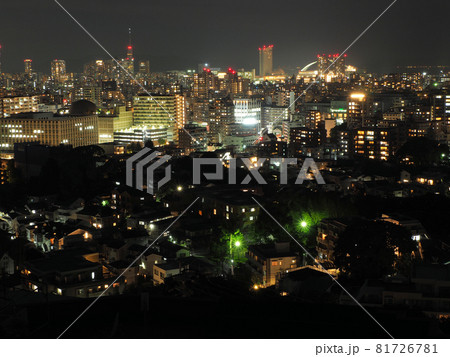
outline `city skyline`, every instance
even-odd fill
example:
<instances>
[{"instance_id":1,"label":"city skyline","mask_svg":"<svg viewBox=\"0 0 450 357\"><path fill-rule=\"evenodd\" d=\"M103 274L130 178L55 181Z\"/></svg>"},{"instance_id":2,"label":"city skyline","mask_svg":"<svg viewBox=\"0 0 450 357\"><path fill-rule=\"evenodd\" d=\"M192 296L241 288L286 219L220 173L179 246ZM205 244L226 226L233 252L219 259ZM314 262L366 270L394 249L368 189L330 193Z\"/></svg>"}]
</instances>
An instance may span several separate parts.
<instances>
[{"instance_id":1,"label":"city skyline","mask_svg":"<svg viewBox=\"0 0 450 357\"><path fill-rule=\"evenodd\" d=\"M254 4L231 1L227 8L230 12L229 16L221 15L224 6L197 0L192 6L178 4L168 5L158 1L150 5L139 0L134 0L130 5L134 9L124 13L117 1L108 2L108 7L83 1L77 1L77 8L72 1L62 2L113 55L122 58L128 43L128 28L133 27L133 40L136 59L149 59L154 71L194 68L200 63L210 63L217 67L258 68L258 47L265 43L275 43L274 70L282 68L290 72L311 62L317 53L332 53L341 52L350 38L363 29L372 14L379 11L389 3L343 1L339 6L322 1L317 4L287 2L291 10L286 12L284 7L269 6L269 2L263 1L256 9ZM68 72L81 72L84 64L94 59L105 58L104 54L72 23L68 22L60 8L52 2L38 6L29 0L24 0L17 3L6 3L0 17L3 72L23 72L23 59L31 58L36 71L45 72L49 70L49 62L55 58L65 59L68 64ZM392 72L396 66L417 65L445 65L450 57L450 52L445 46L445 23L444 14L449 5L435 0L422 5L419 1L399 2L377 26L377 30L366 34L365 39L349 51L352 62L356 67L378 72ZM425 28L419 27L416 17L420 8L420 16L434 16L433 27ZM22 16L12 22L8 13L14 13L20 5ZM252 15L261 20L249 23L245 20ZM419 46L409 44L411 36ZM167 16L159 16L163 13L170 14L169 21ZM35 16L37 11L43 16Z\"/></svg>"},{"instance_id":2,"label":"city skyline","mask_svg":"<svg viewBox=\"0 0 450 357\"><path fill-rule=\"evenodd\" d=\"M0 337L11 338L99 339L235 338L284 339L302 339L301 348L308 351L303 339L321 339L315 346L315 355L334 353L358 356L389 354L439 355L449 344L421 342L424 338L450 338L450 89L450 51L446 41L448 4L434 0L427 2L394 0L240 1L132 1L19 0L1 5L0 22L0 323ZM346 352L326 339L353 338ZM267 355L290 353L285 340ZM354 338L379 339L392 338L393 343L373 341L365 346ZM248 353L238 349L238 354L261 354L254 348ZM222 351L209 347L207 356ZM43 349L61 354L65 349ZM397 343L407 337L415 342ZM174 350L165 346L164 355Z\"/></svg>"}]
</instances>

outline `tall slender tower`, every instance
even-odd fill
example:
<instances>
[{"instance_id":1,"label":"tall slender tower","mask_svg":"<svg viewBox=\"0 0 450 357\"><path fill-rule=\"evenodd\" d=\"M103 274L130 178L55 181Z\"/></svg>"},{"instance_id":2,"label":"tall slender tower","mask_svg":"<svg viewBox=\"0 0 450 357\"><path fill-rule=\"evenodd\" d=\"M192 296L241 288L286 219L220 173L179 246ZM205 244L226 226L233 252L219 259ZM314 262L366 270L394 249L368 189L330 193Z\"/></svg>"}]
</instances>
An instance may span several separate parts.
<instances>
[{"instance_id":1,"label":"tall slender tower","mask_svg":"<svg viewBox=\"0 0 450 357\"><path fill-rule=\"evenodd\" d=\"M134 74L134 58L132 40L132 31L130 27L129 30L129 43L127 47L126 67L127 71L132 74Z\"/></svg>"}]
</instances>

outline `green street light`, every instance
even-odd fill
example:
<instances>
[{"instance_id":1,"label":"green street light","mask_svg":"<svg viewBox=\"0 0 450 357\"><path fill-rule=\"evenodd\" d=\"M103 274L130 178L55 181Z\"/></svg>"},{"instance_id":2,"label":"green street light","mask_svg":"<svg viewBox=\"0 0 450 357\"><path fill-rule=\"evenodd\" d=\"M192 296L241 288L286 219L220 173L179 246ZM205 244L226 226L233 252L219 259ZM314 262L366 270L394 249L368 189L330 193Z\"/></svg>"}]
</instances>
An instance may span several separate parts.
<instances>
[{"instance_id":1,"label":"green street light","mask_svg":"<svg viewBox=\"0 0 450 357\"><path fill-rule=\"evenodd\" d=\"M306 221L301 221L301 223L300 224L302 228L306 228L307 226L308 225Z\"/></svg>"},{"instance_id":2,"label":"green street light","mask_svg":"<svg viewBox=\"0 0 450 357\"><path fill-rule=\"evenodd\" d=\"M235 244L236 247L238 247L242 244L238 241L236 241Z\"/></svg>"}]
</instances>

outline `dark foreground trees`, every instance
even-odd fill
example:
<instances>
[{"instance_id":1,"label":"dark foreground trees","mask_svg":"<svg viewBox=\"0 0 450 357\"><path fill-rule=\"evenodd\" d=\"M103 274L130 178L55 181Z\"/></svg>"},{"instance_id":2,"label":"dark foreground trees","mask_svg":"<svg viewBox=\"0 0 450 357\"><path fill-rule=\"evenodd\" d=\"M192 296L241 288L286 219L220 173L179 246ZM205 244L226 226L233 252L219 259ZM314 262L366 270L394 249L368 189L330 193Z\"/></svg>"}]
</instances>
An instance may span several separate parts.
<instances>
[{"instance_id":1,"label":"dark foreground trees","mask_svg":"<svg viewBox=\"0 0 450 357\"><path fill-rule=\"evenodd\" d=\"M336 242L335 255L335 263L344 275L352 279L358 280L370 278L379 278L397 271L406 272L411 261L411 254L416 248L416 243L412 240L409 231L402 227L388 222L367 220L359 219L350 224Z\"/></svg>"}]
</instances>

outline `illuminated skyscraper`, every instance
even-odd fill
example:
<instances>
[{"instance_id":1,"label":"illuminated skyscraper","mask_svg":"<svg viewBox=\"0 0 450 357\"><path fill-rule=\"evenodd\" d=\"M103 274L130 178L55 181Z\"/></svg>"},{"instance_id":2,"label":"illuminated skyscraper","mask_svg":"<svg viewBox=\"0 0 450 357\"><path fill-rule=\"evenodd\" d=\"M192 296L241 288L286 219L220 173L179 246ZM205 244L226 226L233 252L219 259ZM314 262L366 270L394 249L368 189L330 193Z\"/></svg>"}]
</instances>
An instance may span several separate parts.
<instances>
[{"instance_id":1,"label":"illuminated skyscraper","mask_svg":"<svg viewBox=\"0 0 450 357\"><path fill-rule=\"evenodd\" d=\"M366 127L373 125L374 124L370 122L374 115L374 110L373 97L367 95L363 93L351 93L348 100L347 115L347 124L349 129L355 128Z\"/></svg>"},{"instance_id":2,"label":"illuminated skyscraper","mask_svg":"<svg viewBox=\"0 0 450 357\"><path fill-rule=\"evenodd\" d=\"M140 74L145 75L149 75L150 73L150 61L148 60L141 60L138 65L139 71Z\"/></svg>"},{"instance_id":3,"label":"illuminated skyscraper","mask_svg":"<svg viewBox=\"0 0 450 357\"><path fill-rule=\"evenodd\" d=\"M327 81L331 81L331 78L343 78L345 75L346 66L345 63L346 53L342 57L338 54L331 54L327 55L323 54L321 55L317 55L318 60L317 61L319 73L320 76L327 79Z\"/></svg>"},{"instance_id":4,"label":"illuminated skyscraper","mask_svg":"<svg viewBox=\"0 0 450 357\"><path fill-rule=\"evenodd\" d=\"M196 98L205 99L209 99L212 94L211 93L215 88L217 79L214 75L209 68L205 67L201 73L194 73L193 92L193 96Z\"/></svg>"},{"instance_id":5,"label":"illuminated skyscraper","mask_svg":"<svg viewBox=\"0 0 450 357\"><path fill-rule=\"evenodd\" d=\"M66 74L66 64L64 60L58 60L56 59L51 62L51 74L53 79L57 82L63 82L65 78Z\"/></svg>"},{"instance_id":6,"label":"illuminated skyscraper","mask_svg":"<svg viewBox=\"0 0 450 357\"><path fill-rule=\"evenodd\" d=\"M30 75L32 74L32 60L30 59L25 59L24 62L24 70L25 74Z\"/></svg>"},{"instance_id":7,"label":"illuminated skyscraper","mask_svg":"<svg viewBox=\"0 0 450 357\"><path fill-rule=\"evenodd\" d=\"M272 74L273 72L273 45L269 45L269 46L264 45L262 48L259 48L259 69L260 67L259 75L262 76L268 76Z\"/></svg>"},{"instance_id":8,"label":"illuminated skyscraper","mask_svg":"<svg viewBox=\"0 0 450 357\"><path fill-rule=\"evenodd\" d=\"M141 95L134 97L134 125L143 126L151 128L167 128L168 136L169 141L177 142L179 129L180 129L186 124L186 108L185 97L180 95L153 95L152 97L147 95Z\"/></svg>"},{"instance_id":9,"label":"illuminated skyscraper","mask_svg":"<svg viewBox=\"0 0 450 357\"><path fill-rule=\"evenodd\" d=\"M208 123L210 138L211 142L222 142L223 139L226 133L226 125L234 123L235 119L234 114L234 105L232 100L229 96L224 98L217 98L213 100L210 104L209 111L209 119Z\"/></svg>"},{"instance_id":10,"label":"illuminated skyscraper","mask_svg":"<svg viewBox=\"0 0 450 357\"><path fill-rule=\"evenodd\" d=\"M107 79L108 77L106 69L105 61L101 60L98 60L87 63L84 67L84 74L96 80L100 80Z\"/></svg>"}]
</instances>

